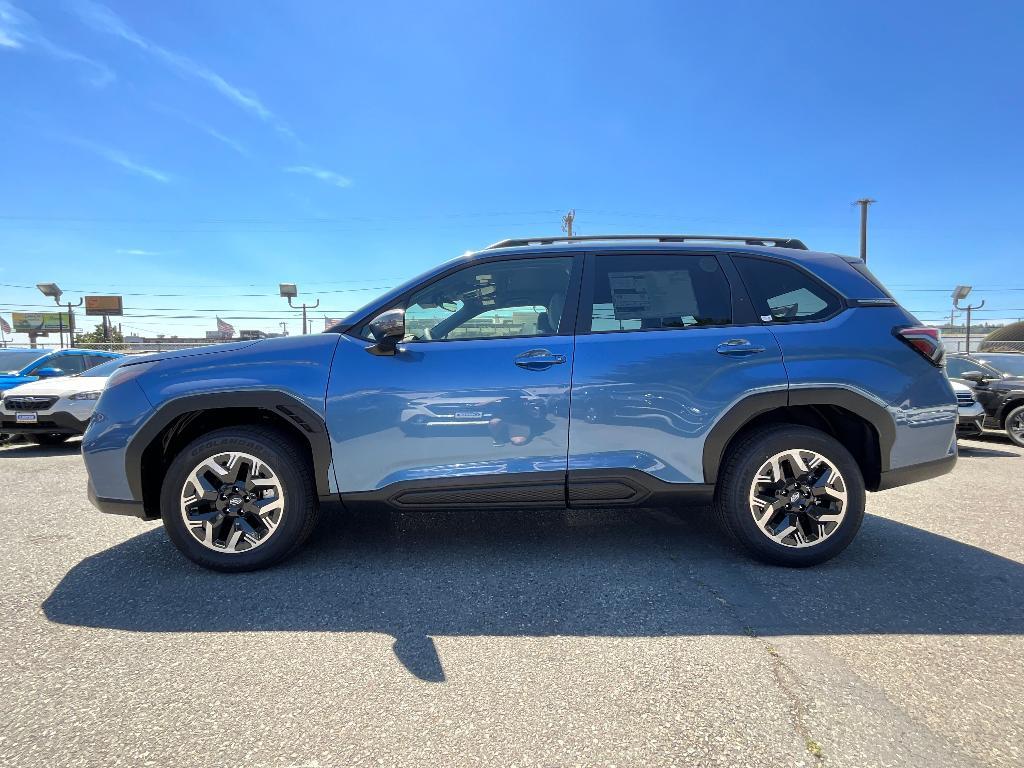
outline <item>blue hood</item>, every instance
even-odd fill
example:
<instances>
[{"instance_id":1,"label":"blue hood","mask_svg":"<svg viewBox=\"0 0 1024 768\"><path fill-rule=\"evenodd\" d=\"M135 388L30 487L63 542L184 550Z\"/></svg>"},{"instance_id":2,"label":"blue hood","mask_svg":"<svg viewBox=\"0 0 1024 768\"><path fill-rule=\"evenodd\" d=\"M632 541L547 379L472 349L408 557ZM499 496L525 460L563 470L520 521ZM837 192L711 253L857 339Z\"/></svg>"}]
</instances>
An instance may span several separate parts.
<instances>
[{"instance_id":1,"label":"blue hood","mask_svg":"<svg viewBox=\"0 0 1024 768\"><path fill-rule=\"evenodd\" d=\"M0 392L3 392L19 385L35 381L36 381L40 378L36 376L6 375L0 375Z\"/></svg>"}]
</instances>

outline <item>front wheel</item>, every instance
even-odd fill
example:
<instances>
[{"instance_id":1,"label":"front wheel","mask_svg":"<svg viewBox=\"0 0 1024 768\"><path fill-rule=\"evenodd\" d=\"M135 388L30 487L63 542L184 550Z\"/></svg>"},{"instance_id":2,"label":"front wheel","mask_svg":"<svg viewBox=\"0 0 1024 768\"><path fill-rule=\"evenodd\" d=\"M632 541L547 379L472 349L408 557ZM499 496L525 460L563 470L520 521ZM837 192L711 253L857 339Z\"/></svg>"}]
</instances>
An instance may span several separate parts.
<instances>
[{"instance_id":1,"label":"front wheel","mask_svg":"<svg viewBox=\"0 0 1024 768\"><path fill-rule=\"evenodd\" d=\"M727 532L754 557L773 564L798 567L820 564L839 554L854 538L863 520L865 504L865 489L862 474L855 460L837 440L818 430L796 425L779 425L751 434L730 450L720 472L715 504L720 522Z\"/></svg>"},{"instance_id":2,"label":"front wheel","mask_svg":"<svg viewBox=\"0 0 1024 768\"><path fill-rule=\"evenodd\" d=\"M217 430L190 443L175 457L166 473L161 494L161 516L170 539L186 557L207 568L231 572L255 570L269 566L285 558L302 545L315 526L319 511L313 478L307 459L288 435L275 430L250 427L235 427Z\"/></svg>"},{"instance_id":3,"label":"front wheel","mask_svg":"<svg viewBox=\"0 0 1024 768\"><path fill-rule=\"evenodd\" d=\"M1007 415L1004 422L1007 435L1012 442L1018 446L1024 447L1024 405L1016 407Z\"/></svg>"}]
</instances>

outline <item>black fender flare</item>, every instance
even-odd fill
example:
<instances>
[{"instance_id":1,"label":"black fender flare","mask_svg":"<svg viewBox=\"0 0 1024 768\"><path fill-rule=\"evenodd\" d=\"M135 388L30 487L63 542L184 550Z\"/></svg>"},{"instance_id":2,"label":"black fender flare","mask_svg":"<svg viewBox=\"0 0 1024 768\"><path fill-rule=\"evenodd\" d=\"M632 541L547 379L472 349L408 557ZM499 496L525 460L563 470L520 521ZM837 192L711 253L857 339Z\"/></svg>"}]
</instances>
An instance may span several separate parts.
<instances>
[{"instance_id":1,"label":"black fender flare","mask_svg":"<svg viewBox=\"0 0 1024 768\"><path fill-rule=\"evenodd\" d=\"M243 408L265 410L292 423L309 443L314 466L314 475L318 496L323 497L335 497L330 487L329 470L331 459L330 439L323 418L292 394L279 390L241 390L199 393L180 396L162 403L136 432L128 443L125 455L125 467L128 484L134 498L141 501L143 497L142 466L143 454L156 438L174 419L192 411Z\"/></svg>"},{"instance_id":2,"label":"black fender flare","mask_svg":"<svg viewBox=\"0 0 1024 768\"><path fill-rule=\"evenodd\" d=\"M848 388L827 386L775 390L748 395L731 406L714 425L705 439L703 454L704 483L715 484L726 446L732 438L747 424L758 416L773 410L790 406L803 406L824 405L840 407L862 418L874 427L879 439L880 471L885 472L890 469L891 450L895 441L896 429L894 420L885 408L867 397Z\"/></svg>"}]
</instances>

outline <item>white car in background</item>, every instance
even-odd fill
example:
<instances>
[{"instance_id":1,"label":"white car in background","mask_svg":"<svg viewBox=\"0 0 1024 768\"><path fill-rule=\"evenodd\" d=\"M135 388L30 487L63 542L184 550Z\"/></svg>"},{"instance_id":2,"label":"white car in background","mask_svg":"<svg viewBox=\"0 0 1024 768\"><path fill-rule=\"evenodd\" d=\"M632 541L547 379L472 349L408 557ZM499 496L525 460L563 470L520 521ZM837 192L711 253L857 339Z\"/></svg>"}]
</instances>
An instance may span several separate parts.
<instances>
[{"instance_id":1,"label":"white car in background","mask_svg":"<svg viewBox=\"0 0 1024 768\"><path fill-rule=\"evenodd\" d=\"M43 379L14 387L0 394L0 434L21 435L38 444L59 444L74 436L83 434L107 379L126 358L119 357L75 375Z\"/></svg>"},{"instance_id":2,"label":"white car in background","mask_svg":"<svg viewBox=\"0 0 1024 768\"><path fill-rule=\"evenodd\" d=\"M975 437L982 434L985 415L984 409L977 400L973 390L969 387L956 381L950 381L957 399L958 409L958 421L956 433L958 437Z\"/></svg>"}]
</instances>

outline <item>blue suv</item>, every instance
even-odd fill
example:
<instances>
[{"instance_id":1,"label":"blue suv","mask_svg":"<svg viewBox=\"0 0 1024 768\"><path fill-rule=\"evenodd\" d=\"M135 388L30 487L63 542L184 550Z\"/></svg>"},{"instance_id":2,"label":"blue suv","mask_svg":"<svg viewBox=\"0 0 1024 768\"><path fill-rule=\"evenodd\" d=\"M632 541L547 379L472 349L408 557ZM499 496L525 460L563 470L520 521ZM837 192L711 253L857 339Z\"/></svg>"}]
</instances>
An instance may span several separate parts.
<instances>
[{"instance_id":1,"label":"blue suv","mask_svg":"<svg viewBox=\"0 0 1024 768\"><path fill-rule=\"evenodd\" d=\"M851 542L863 520L866 493L946 474L956 462L957 402L944 371L940 336L901 308L858 259L810 251L797 239L655 235L507 240L442 265L384 295L323 334L195 348L126 362L110 379L83 440L92 502L103 511L163 520L168 536L184 555L203 566L224 571L252 570L278 562L304 543L326 504L392 509L659 506L713 503L724 527L752 556L780 565L805 566L831 559Z\"/></svg>"}]
</instances>

